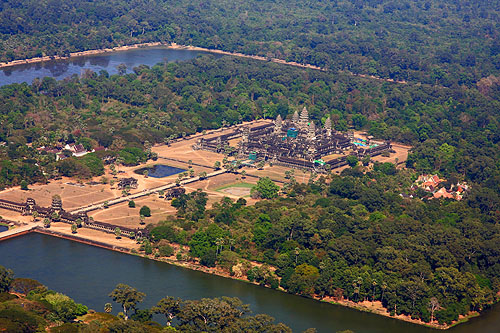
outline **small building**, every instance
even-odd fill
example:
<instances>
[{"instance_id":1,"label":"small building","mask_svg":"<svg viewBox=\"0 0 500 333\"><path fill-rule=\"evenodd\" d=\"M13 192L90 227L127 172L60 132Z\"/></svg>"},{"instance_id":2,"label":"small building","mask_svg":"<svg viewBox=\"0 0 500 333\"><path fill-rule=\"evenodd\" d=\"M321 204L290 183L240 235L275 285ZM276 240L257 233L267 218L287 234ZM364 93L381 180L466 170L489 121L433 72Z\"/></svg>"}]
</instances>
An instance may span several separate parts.
<instances>
[{"instance_id":1,"label":"small building","mask_svg":"<svg viewBox=\"0 0 500 333\"><path fill-rule=\"evenodd\" d=\"M121 190L128 189L126 188L131 188L136 189L138 186L138 182L136 178L130 177L128 178L124 178L120 179L117 185L117 188Z\"/></svg>"},{"instance_id":2,"label":"small building","mask_svg":"<svg viewBox=\"0 0 500 333\"><path fill-rule=\"evenodd\" d=\"M73 156L78 157L84 156L85 155L89 153L84 147L82 144L65 144L67 145L63 148L70 151L71 151Z\"/></svg>"},{"instance_id":3,"label":"small building","mask_svg":"<svg viewBox=\"0 0 500 333\"><path fill-rule=\"evenodd\" d=\"M176 187L168 190L165 195L165 199L168 200L175 198L177 198L184 194L186 192L184 188L180 187Z\"/></svg>"}]
</instances>

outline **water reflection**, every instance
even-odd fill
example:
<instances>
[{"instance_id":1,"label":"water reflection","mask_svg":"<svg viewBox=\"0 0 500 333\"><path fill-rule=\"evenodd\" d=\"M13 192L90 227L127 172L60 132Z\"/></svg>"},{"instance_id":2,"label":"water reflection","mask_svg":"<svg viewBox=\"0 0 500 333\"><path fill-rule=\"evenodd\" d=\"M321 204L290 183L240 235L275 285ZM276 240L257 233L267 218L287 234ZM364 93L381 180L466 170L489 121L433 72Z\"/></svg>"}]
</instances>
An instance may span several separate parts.
<instances>
[{"instance_id":1,"label":"water reflection","mask_svg":"<svg viewBox=\"0 0 500 333\"><path fill-rule=\"evenodd\" d=\"M34 79L49 76L58 79L62 79L75 74L80 75L86 69L91 70L97 73L101 70L106 70L110 75L118 73L117 66L123 63L127 66L127 72L131 73L133 68L142 64L152 66L168 59L168 62L188 60L194 58L204 52L184 50L174 50L158 47L160 48L148 48L117 52L107 54L87 56L61 60L54 60L41 63L25 64L0 69L0 86L9 84L26 82L31 84Z\"/></svg>"}]
</instances>

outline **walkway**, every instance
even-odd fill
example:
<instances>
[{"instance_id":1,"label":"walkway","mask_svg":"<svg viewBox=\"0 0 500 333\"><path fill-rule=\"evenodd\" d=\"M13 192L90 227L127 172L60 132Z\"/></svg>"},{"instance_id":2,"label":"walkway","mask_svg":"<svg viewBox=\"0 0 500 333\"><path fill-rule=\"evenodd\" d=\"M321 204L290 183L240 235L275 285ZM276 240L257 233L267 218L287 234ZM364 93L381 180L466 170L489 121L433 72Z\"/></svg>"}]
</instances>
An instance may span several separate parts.
<instances>
[{"instance_id":1,"label":"walkway","mask_svg":"<svg viewBox=\"0 0 500 333\"><path fill-rule=\"evenodd\" d=\"M144 190L140 192L136 193L130 195L117 198L107 201L108 207L123 202L127 202L134 199L156 193L160 191L164 191L178 186L174 183L170 183L168 184L153 188ZM82 212L87 212L92 211L98 209L104 208L104 204L106 201L96 204L91 205L71 211L72 214L76 214ZM200 176L196 176L191 178L180 181L180 185L183 185L195 182L200 180ZM224 169L221 169L208 174L205 178L213 177L228 172Z\"/></svg>"},{"instance_id":2,"label":"walkway","mask_svg":"<svg viewBox=\"0 0 500 333\"><path fill-rule=\"evenodd\" d=\"M34 229L38 227L42 227L42 223L40 222L36 222L38 223L30 223L27 225L25 225L8 230L0 233L0 241L26 234L30 232Z\"/></svg>"}]
</instances>

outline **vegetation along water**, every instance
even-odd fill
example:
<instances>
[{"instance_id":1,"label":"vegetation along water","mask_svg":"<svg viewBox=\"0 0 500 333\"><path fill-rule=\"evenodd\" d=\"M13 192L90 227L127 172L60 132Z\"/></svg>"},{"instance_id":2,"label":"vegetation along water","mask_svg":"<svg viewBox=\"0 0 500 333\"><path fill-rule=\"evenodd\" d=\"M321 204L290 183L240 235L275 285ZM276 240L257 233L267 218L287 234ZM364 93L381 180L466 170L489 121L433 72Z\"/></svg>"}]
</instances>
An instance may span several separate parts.
<instances>
[{"instance_id":1,"label":"vegetation along water","mask_svg":"<svg viewBox=\"0 0 500 333\"><path fill-rule=\"evenodd\" d=\"M68 295L77 301L101 312L104 304L110 301L107 295L117 283L125 283L134 287L147 294L143 307L154 306L163 296L173 296L185 299L194 299L225 296L238 297L250 305L253 313L265 313L288 325L295 331L299 332L310 327L315 327L320 332L333 332L350 329L356 332L378 333L387 332L406 332L410 333L435 332L431 329L392 319L291 295L242 282L227 279L141 258L39 234L32 234L5 241L0 243L0 265L13 269L17 276L36 279L50 288ZM451 333L479 332L496 333L500 323L500 307L496 306L479 318L451 329ZM114 308L116 313L120 307L115 303Z\"/></svg>"}]
</instances>

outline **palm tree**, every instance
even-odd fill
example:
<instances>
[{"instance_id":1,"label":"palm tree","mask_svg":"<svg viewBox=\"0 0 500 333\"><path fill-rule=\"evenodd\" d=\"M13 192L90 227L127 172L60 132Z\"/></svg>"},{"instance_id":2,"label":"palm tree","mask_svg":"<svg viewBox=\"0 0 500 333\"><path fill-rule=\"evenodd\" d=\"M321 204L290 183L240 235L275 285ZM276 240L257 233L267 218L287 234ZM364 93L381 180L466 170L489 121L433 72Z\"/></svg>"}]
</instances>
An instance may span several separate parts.
<instances>
[{"instance_id":1,"label":"palm tree","mask_svg":"<svg viewBox=\"0 0 500 333\"><path fill-rule=\"evenodd\" d=\"M50 228L51 221L49 220L51 219L45 218L43 221L44 227L46 228Z\"/></svg>"},{"instance_id":2,"label":"palm tree","mask_svg":"<svg viewBox=\"0 0 500 333\"><path fill-rule=\"evenodd\" d=\"M228 237L227 242L230 248L230 251L232 251L232 247L234 246L235 242L235 240L231 238L229 238Z\"/></svg>"},{"instance_id":3,"label":"palm tree","mask_svg":"<svg viewBox=\"0 0 500 333\"><path fill-rule=\"evenodd\" d=\"M381 287L382 291L381 298L381 302L383 301L384 293L387 288L387 287L386 283L382 283Z\"/></svg>"},{"instance_id":4,"label":"palm tree","mask_svg":"<svg viewBox=\"0 0 500 333\"><path fill-rule=\"evenodd\" d=\"M216 255L217 257L217 255L221 250L222 252L222 248L224 243L224 239L222 238L217 238L216 241L217 248ZM220 250L219 252L219 248L220 246Z\"/></svg>"},{"instance_id":5,"label":"palm tree","mask_svg":"<svg viewBox=\"0 0 500 333\"><path fill-rule=\"evenodd\" d=\"M73 223L71 226L71 230L73 234L77 233L77 230L78 228L76 223Z\"/></svg>"},{"instance_id":6,"label":"palm tree","mask_svg":"<svg viewBox=\"0 0 500 333\"><path fill-rule=\"evenodd\" d=\"M39 217L39 213L37 211L33 211L32 215L33 219L33 222L36 222L38 217Z\"/></svg>"},{"instance_id":7,"label":"palm tree","mask_svg":"<svg viewBox=\"0 0 500 333\"><path fill-rule=\"evenodd\" d=\"M117 227L116 227L114 232L117 239L120 239L121 237L121 229Z\"/></svg>"}]
</instances>

